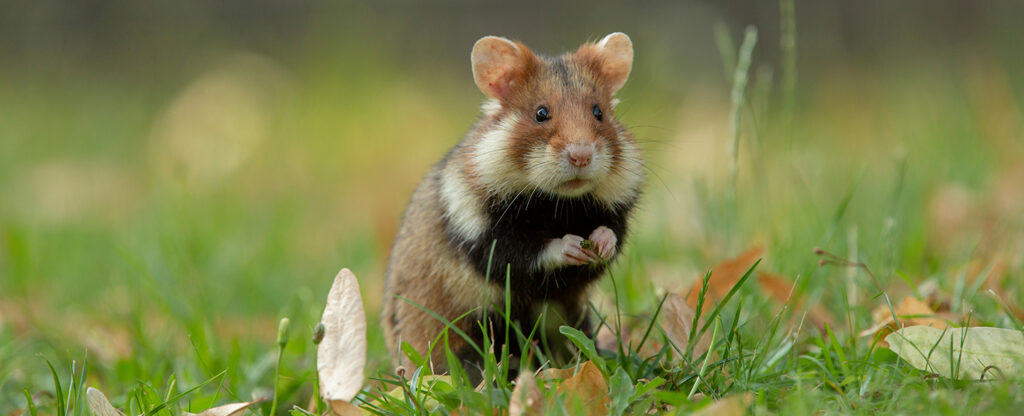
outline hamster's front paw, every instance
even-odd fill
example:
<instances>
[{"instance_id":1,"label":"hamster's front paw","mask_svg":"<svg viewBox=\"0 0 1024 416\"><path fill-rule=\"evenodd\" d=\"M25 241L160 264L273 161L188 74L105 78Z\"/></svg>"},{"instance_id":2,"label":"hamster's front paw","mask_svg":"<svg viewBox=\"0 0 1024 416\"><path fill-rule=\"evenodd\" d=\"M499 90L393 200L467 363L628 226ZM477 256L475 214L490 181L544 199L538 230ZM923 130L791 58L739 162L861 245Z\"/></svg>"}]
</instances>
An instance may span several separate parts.
<instances>
[{"instance_id":1,"label":"hamster's front paw","mask_svg":"<svg viewBox=\"0 0 1024 416\"><path fill-rule=\"evenodd\" d=\"M602 258L607 260L614 256L616 252L617 238L616 234L609 228L605 226L599 226L590 234L589 239L595 243L595 247L593 251Z\"/></svg>"},{"instance_id":2,"label":"hamster's front paw","mask_svg":"<svg viewBox=\"0 0 1024 416\"><path fill-rule=\"evenodd\" d=\"M561 238L550 239L540 259L541 266L548 269L553 269L564 266L569 265L577 266L589 263L593 260L592 255L581 247L582 237L571 234L567 234Z\"/></svg>"}]
</instances>

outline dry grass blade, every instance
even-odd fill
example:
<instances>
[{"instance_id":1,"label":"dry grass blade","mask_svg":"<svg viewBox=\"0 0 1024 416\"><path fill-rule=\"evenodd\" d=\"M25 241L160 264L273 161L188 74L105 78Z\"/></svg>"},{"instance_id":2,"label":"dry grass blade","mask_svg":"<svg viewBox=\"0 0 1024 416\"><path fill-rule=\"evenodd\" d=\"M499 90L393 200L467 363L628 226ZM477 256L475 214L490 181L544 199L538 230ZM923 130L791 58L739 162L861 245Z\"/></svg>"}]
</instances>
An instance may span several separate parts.
<instances>
[{"instance_id":1,"label":"dry grass blade","mask_svg":"<svg viewBox=\"0 0 1024 416\"><path fill-rule=\"evenodd\" d=\"M233 403L211 408L198 413L182 412L186 416L230 416L238 414L248 408L252 405L264 400L261 398L248 402Z\"/></svg>"},{"instance_id":2,"label":"dry grass blade","mask_svg":"<svg viewBox=\"0 0 1024 416\"><path fill-rule=\"evenodd\" d=\"M123 416L123 413L118 410L110 403L108 399L100 390L90 387L87 390L86 395L89 408L93 416Z\"/></svg>"},{"instance_id":3,"label":"dry grass blade","mask_svg":"<svg viewBox=\"0 0 1024 416\"><path fill-rule=\"evenodd\" d=\"M325 328L323 341L318 345L317 360L317 369L321 386L321 395L326 400L343 400L349 403L362 387L364 379L363 373L366 361L366 320L357 277L346 267L338 273L330 290L322 318L322 322Z\"/></svg>"},{"instance_id":4,"label":"dry grass blade","mask_svg":"<svg viewBox=\"0 0 1024 416\"><path fill-rule=\"evenodd\" d=\"M672 293L667 296L662 308L662 312L659 317L661 325L669 339L680 354L684 353L687 349L694 329L692 326L695 315L695 310L689 306L680 294ZM696 342L693 351L694 356L699 356L707 352L710 346L710 335L706 330ZM697 324L702 325L703 320Z\"/></svg>"}]
</instances>

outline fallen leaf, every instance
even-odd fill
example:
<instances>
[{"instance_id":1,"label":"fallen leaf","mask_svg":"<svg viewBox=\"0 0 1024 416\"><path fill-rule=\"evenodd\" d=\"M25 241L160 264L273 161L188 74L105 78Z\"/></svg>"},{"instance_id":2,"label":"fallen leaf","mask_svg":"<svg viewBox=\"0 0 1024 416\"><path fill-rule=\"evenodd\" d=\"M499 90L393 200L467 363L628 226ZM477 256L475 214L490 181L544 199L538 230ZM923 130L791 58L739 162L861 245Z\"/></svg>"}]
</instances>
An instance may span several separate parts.
<instances>
[{"instance_id":1,"label":"fallen leaf","mask_svg":"<svg viewBox=\"0 0 1024 416\"><path fill-rule=\"evenodd\" d=\"M585 361L577 373L559 386L559 392L565 395L567 407L575 403L579 405L578 412L572 414L585 415L608 415L608 407L610 400L608 393L608 386L603 376L595 364L590 361Z\"/></svg>"},{"instance_id":2,"label":"fallen leaf","mask_svg":"<svg viewBox=\"0 0 1024 416\"><path fill-rule=\"evenodd\" d=\"M793 299L794 293L795 283L784 277L773 274L763 272L758 274L758 282L760 287L772 298L781 303L789 302L793 309L798 310L803 310L804 306L804 300L801 296ZM826 325L835 322L835 316L820 304L814 304L806 308L806 315L798 314L793 315L794 319L806 316L807 320L818 329L823 331Z\"/></svg>"},{"instance_id":3,"label":"fallen leaf","mask_svg":"<svg viewBox=\"0 0 1024 416\"><path fill-rule=\"evenodd\" d=\"M250 407L250 406L263 400L263 397L249 402L245 402L233 403L211 408L198 413L182 412L186 416L231 416L239 413Z\"/></svg>"},{"instance_id":4,"label":"fallen leaf","mask_svg":"<svg viewBox=\"0 0 1024 416\"><path fill-rule=\"evenodd\" d=\"M661 325L670 341L681 355L686 352L694 329L692 325L696 313L679 294L671 293L665 298L659 318ZM693 356L697 357L708 351L710 346L710 335L706 330L694 344ZM699 320L698 325L703 325L703 320Z\"/></svg>"},{"instance_id":5,"label":"fallen leaf","mask_svg":"<svg viewBox=\"0 0 1024 416\"><path fill-rule=\"evenodd\" d=\"M356 406L349 402L344 400L326 400L328 406L332 415L337 416L361 416L363 413L358 406Z\"/></svg>"},{"instance_id":6,"label":"fallen leaf","mask_svg":"<svg viewBox=\"0 0 1024 416\"><path fill-rule=\"evenodd\" d=\"M649 357L657 354L661 351L662 343L652 338L648 338L641 346L639 342L642 338L646 324L642 327L636 327L624 322L622 325L621 334L616 336L615 331L611 328L610 324L601 326L594 337L594 344L598 350L617 351L620 343L624 349L640 347L636 352L643 357Z\"/></svg>"},{"instance_id":7,"label":"fallen leaf","mask_svg":"<svg viewBox=\"0 0 1024 416\"><path fill-rule=\"evenodd\" d=\"M753 400L753 395L748 392L740 394L733 395L715 401L709 405L691 414L694 416L736 416L746 414L746 410Z\"/></svg>"},{"instance_id":8,"label":"fallen leaf","mask_svg":"<svg viewBox=\"0 0 1024 416\"><path fill-rule=\"evenodd\" d=\"M732 259L726 260L712 269L708 285L707 298L702 308L702 313L710 310L715 305L713 301L723 298L758 259L763 251L761 247L754 247ZM697 307L699 294L703 284L703 275L692 284L686 298L686 302L692 309Z\"/></svg>"},{"instance_id":9,"label":"fallen leaf","mask_svg":"<svg viewBox=\"0 0 1024 416\"><path fill-rule=\"evenodd\" d=\"M760 286L769 296L782 303L789 301L793 291L793 283L783 277L763 272L758 274L758 282Z\"/></svg>"},{"instance_id":10,"label":"fallen leaf","mask_svg":"<svg viewBox=\"0 0 1024 416\"><path fill-rule=\"evenodd\" d=\"M363 373L366 361L366 320L357 278L349 269L343 268L337 275L329 292L327 301L321 321L325 327L324 338L318 346L317 357L317 369L321 386L321 395L326 400L343 400L349 403L361 389L364 379Z\"/></svg>"},{"instance_id":11,"label":"fallen leaf","mask_svg":"<svg viewBox=\"0 0 1024 416\"><path fill-rule=\"evenodd\" d=\"M935 315L933 309L926 303L912 296L905 296L891 311L888 305L880 305L871 312L875 322L886 322L893 323L894 321L892 314L894 310L898 318L903 319L904 324L915 319L926 319L921 315ZM918 325L927 325L925 324L915 324ZM915 326L913 325L904 325L907 326Z\"/></svg>"},{"instance_id":12,"label":"fallen leaf","mask_svg":"<svg viewBox=\"0 0 1024 416\"><path fill-rule=\"evenodd\" d=\"M565 380L572 377L575 373L575 368L558 369L560 368L547 368L537 373L537 378L547 381L558 380Z\"/></svg>"},{"instance_id":13,"label":"fallen leaf","mask_svg":"<svg viewBox=\"0 0 1024 416\"><path fill-rule=\"evenodd\" d=\"M86 393L88 406L93 416L123 416L123 413L114 407L112 405L104 394L100 390L90 387L89 386Z\"/></svg>"},{"instance_id":14,"label":"fallen leaf","mask_svg":"<svg viewBox=\"0 0 1024 416\"><path fill-rule=\"evenodd\" d=\"M874 335L879 340L879 345L883 347L887 346L885 339L887 335L901 326L905 327L916 326L930 326L941 330L951 327L948 320L936 316L935 312L926 304L920 300L911 296L906 296L891 310L886 303L874 309L872 313L875 325L860 332L858 336L862 337ZM900 320L898 324L893 318L893 309Z\"/></svg>"},{"instance_id":15,"label":"fallen leaf","mask_svg":"<svg viewBox=\"0 0 1024 416\"><path fill-rule=\"evenodd\" d=\"M976 380L1000 377L1019 378L1024 374L1024 335L1021 331L989 327L974 327L944 330L927 326L910 326L891 333L886 338L890 349L916 368L937 374L947 378Z\"/></svg>"},{"instance_id":16,"label":"fallen leaf","mask_svg":"<svg viewBox=\"0 0 1024 416\"><path fill-rule=\"evenodd\" d=\"M529 371L522 371L516 380L516 385L512 392L509 405L509 416L535 415L540 415L544 414L544 398L538 386L533 372Z\"/></svg>"}]
</instances>

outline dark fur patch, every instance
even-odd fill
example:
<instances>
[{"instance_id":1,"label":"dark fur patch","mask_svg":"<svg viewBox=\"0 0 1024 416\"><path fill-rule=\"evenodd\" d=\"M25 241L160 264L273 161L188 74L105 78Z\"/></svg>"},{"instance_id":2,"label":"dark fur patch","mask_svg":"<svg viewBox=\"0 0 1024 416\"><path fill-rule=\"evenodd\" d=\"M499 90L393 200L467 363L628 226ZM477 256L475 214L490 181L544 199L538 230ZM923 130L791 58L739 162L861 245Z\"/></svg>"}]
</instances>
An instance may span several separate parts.
<instances>
[{"instance_id":1,"label":"dark fur patch","mask_svg":"<svg viewBox=\"0 0 1024 416\"><path fill-rule=\"evenodd\" d=\"M532 195L524 194L511 201L496 199L489 199L487 213L493 226L482 236L474 240L467 240L448 230L448 238L454 248L460 251L482 275L504 287L507 269L511 281L514 318L526 321L532 305L544 301L556 302L572 309L588 285L602 275L604 267L600 265L568 266L552 271L537 270L536 265L539 257L550 240L570 234L586 237L599 226L607 226L617 234L619 249L626 240L628 216L632 205L614 210L589 197L567 198L539 192ZM493 259L490 253L494 243Z\"/></svg>"}]
</instances>

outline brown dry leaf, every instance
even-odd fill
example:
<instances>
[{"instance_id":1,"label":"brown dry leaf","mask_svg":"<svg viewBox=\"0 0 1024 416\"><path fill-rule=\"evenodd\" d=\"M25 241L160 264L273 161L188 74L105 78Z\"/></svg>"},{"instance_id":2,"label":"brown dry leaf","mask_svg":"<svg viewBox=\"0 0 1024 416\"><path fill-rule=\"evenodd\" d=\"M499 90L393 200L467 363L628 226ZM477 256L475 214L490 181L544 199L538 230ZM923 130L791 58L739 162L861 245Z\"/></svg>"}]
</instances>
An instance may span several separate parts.
<instances>
[{"instance_id":1,"label":"brown dry leaf","mask_svg":"<svg viewBox=\"0 0 1024 416\"><path fill-rule=\"evenodd\" d=\"M620 342L624 349L638 346L644 328L638 328L624 322L622 325L621 335L617 337L614 330L608 325L603 325L599 328L594 340L596 348L612 351L617 351ZM641 356L646 357L652 356L656 354L661 350L662 344L654 339L648 338L640 348L638 352Z\"/></svg>"},{"instance_id":2,"label":"brown dry leaf","mask_svg":"<svg viewBox=\"0 0 1024 416\"><path fill-rule=\"evenodd\" d=\"M584 411L579 415L608 415L608 406L610 402L607 383L601 373L593 362L585 361L577 373L559 386L559 393L566 395L566 404L571 405L575 402L582 406L579 410Z\"/></svg>"},{"instance_id":3,"label":"brown dry leaf","mask_svg":"<svg viewBox=\"0 0 1024 416\"><path fill-rule=\"evenodd\" d=\"M574 376L575 372L575 368L558 369L560 368L547 368L537 373L537 378L547 381L558 380L565 380Z\"/></svg>"},{"instance_id":4,"label":"brown dry leaf","mask_svg":"<svg viewBox=\"0 0 1024 416\"><path fill-rule=\"evenodd\" d=\"M714 301L720 299L726 295L744 274L760 257L763 251L761 247L754 247L732 259L727 260L714 267L709 281L708 298L703 305L702 312L707 312L714 306ZM698 298L703 282L703 276L701 276L692 285L686 298L686 302L692 309L697 307Z\"/></svg>"},{"instance_id":5,"label":"brown dry leaf","mask_svg":"<svg viewBox=\"0 0 1024 416\"><path fill-rule=\"evenodd\" d=\"M875 325L860 332L858 337L873 336L879 340L878 345L884 347L889 345L883 340L888 334L902 326L929 326L940 329L951 327L948 320L936 316L936 313L926 304L913 296L905 296L894 308L895 313L900 320L901 325L897 324L888 305L883 304L876 308L872 312Z\"/></svg>"},{"instance_id":6,"label":"brown dry leaf","mask_svg":"<svg viewBox=\"0 0 1024 416\"><path fill-rule=\"evenodd\" d=\"M89 387L86 394L88 406L93 416L123 416L123 413L114 407L100 390L90 387Z\"/></svg>"},{"instance_id":7,"label":"brown dry leaf","mask_svg":"<svg viewBox=\"0 0 1024 416\"><path fill-rule=\"evenodd\" d=\"M791 302L792 307L797 310L802 310L804 303L804 299L800 297L792 299L795 283L781 276L769 273L759 273L758 278L759 286L771 297L781 303ZM805 315L794 315L794 318L801 318L805 316L810 323L820 330L824 330L826 324L830 324L835 321L835 317L825 308L819 304L815 304L807 308L807 312Z\"/></svg>"},{"instance_id":8,"label":"brown dry leaf","mask_svg":"<svg viewBox=\"0 0 1024 416\"><path fill-rule=\"evenodd\" d=\"M792 295L794 284L787 279L777 275L762 272L758 274L758 282L761 288L771 297L779 302L784 303L788 301Z\"/></svg>"},{"instance_id":9,"label":"brown dry leaf","mask_svg":"<svg viewBox=\"0 0 1024 416\"><path fill-rule=\"evenodd\" d=\"M356 406L345 400L326 400L328 406L330 410L330 414L336 416L361 416L363 413L358 406Z\"/></svg>"},{"instance_id":10,"label":"brown dry leaf","mask_svg":"<svg viewBox=\"0 0 1024 416\"><path fill-rule=\"evenodd\" d=\"M544 414L544 398L538 386L533 372L529 371L522 371L516 380L516 386L513 390L509 405L509 416L540 415Z\"/></svg>"},{"instance_id":11,"label":"brown dry leaf","mask_svg":"<svg viewBox=\"0 0 1024 416\"><path fill-rule=\"evenodd\" d=\"M330 290L322 318L325 331L323 341L319 344L317 354L317 369L320 380L322 397L326 400L334 401L341 400L348 402L352 400L362 387L364 379L363 373L366 361L366 319L357 278L349 269L343 268L337 275Z\"/></svg>"},{"instance_id":12,"label":"brown dry leaf","mask_svg":"<svg viewBox=\"0 0 1024 416\"><path fill-rule=\"evenodd\" d=\"M753 402L753 396L750 392L738 394L720 399L692 414L695 416L733 416L744 415L748 406Z\"/></svg>"},{"instance_id":13,"label":"brown dry leaf","mask_svg":"<svg viewBox=\"0 0 1024 416\"><path fill-rule=\"evenodd\" d=\"M669 293L663 305L659 319L666 334L680 354L686 353L693 330L692 325L696 313L679 294ZM706 330L694 345L693 356L699 356L707 352L710 346L710 335ZM699 320L698 325L703 325L703 320Z\"/></svg>"},{"instance_id":14,"label":"brown dry leaf","mask_svg":"<svg viewBox=\"0 0 1024 416\"><path fill-rule=\"evenodd\" d=\"M249 402L245 402L233 403L211 408L198 413L182 412L186 416L231 416L239 413L250 407L250 406L263 400L263 398L259 398Z\"/></svg>"}]
</instances>

